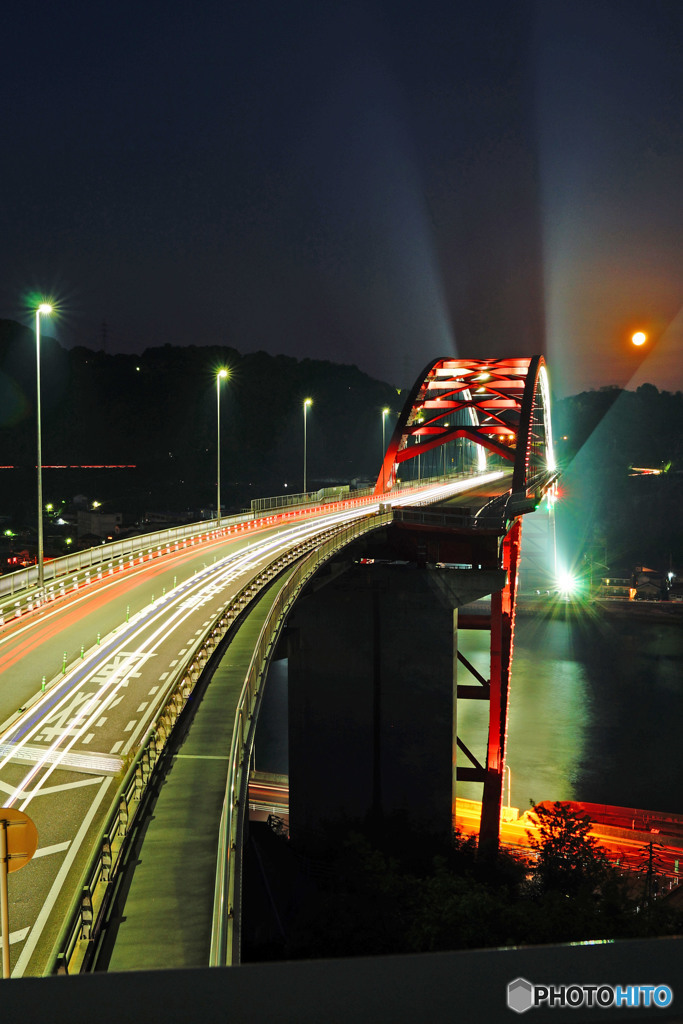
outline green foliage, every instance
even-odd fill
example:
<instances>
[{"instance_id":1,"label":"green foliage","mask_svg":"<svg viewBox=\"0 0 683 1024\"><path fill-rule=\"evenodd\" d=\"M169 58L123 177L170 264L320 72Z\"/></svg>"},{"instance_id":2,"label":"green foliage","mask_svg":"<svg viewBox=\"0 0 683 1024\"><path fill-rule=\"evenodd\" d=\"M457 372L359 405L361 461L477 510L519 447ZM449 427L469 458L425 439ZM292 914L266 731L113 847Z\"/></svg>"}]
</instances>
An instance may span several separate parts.
<instances>
[{"instance_id":1,"label":"green foliage","mask_svg":"<svg viewBox=\"0 0 683 1024\"><path fill-rule=\"evenodd\" d=\"M502 853L494 871L480 866L472 840L456 835L450 847L423 835L420 853L414 844L418 836L407 834L404 848L383 836L381 840L356 830L339 837L337 851L313 884L297 884L285 924L286 937L279 952L286 959L390 954L675 934L682 924L659 899L649 909L643 907L641 888L608 864L600 847L588 833L591 821L560 804L534 809L540 835L532 837L532 847L539 857L532 865L520 857ZM251 950L251 957L258 960L258 951Z\"/></svg>"},{"instance_id":2,"label":"green foliage","mask_svg":"<svg viewBox=\"0 0 683 1024\"><path fill-rule=\"evenodd\" d=\"M604 878L608 865L604 852L595 838L590 835L591 821L588 816L576 813L566 804L557 801L549 808L542 804L534 806L530 819L537 831L526 830L529 844L537 856L536 877L542 889L558 891L566 895L575 893L582 888L594 889Z\"/></svg>"}]
</instances>

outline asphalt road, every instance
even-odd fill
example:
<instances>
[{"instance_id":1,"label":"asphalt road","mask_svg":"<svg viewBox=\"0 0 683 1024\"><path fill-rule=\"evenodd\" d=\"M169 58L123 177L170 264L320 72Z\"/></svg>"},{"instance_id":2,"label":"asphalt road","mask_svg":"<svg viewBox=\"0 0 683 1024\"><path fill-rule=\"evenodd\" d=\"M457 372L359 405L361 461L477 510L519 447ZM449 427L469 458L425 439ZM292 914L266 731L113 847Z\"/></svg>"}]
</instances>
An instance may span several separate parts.
<instances>
[{"instance_id":1,"label":"asphalt road","mask_svg":"<svg viewBox=\"0 0 683 1024\"><path fill-rule=\"evenodd\" d=\"M29 865L10 875L10 949L13 976L41 974L58 935L64 914L129 760L147 733L176 683L177 667L239 590L279 554L290 550L297 542L370 512L378 506L350 504L327 514L304 512L296 519L182 545L149 561L138 558L121 569L69 592L32 614L4 623L0 637L0 804L26 811L38 826L39 849ZM423 490L421 500L435 501L459 486L473 486L474 480ZM413 503L416 496L402 494L394 503Z\"/></svg>"}]
</instances>

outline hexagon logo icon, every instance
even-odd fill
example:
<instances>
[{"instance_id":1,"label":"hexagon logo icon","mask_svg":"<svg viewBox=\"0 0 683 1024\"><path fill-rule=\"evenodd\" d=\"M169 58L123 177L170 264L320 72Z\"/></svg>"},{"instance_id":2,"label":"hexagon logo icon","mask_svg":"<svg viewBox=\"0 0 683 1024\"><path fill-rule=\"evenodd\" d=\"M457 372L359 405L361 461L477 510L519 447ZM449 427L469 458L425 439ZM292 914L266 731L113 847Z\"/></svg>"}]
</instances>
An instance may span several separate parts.
<instances>
[{"instance_id":1,"label":"hexagon logo icon","mask_svg":"<svg viewBox=\"0 0 683 1024\"><path fill-rule=\"evenodd\" d=\"M523 978L518 978L508 984L507 997L507 1004L510 1009L520 1014L525 1012L533 1006L533 987L531 983Z\"/></svg>"}]
</instances>

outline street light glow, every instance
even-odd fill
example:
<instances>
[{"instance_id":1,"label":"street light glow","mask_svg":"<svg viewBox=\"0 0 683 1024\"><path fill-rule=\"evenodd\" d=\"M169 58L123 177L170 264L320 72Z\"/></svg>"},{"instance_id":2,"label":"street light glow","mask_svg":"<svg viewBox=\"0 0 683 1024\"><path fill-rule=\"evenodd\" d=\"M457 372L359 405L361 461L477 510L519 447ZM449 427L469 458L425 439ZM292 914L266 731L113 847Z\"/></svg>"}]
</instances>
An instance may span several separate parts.
<instances>
[{"instance_id":1,"label":"street light glow","mask_svg":"<svg viewBox=\"0 0 683 1024\"><path fill-rule=\"evenodd\" d=\"M229 377L229 373L227 369L223 367L216 372L216 391L217 413L216 427L217 429L217 527L221 527L221 460L220 437L220 381Z\"/></svg>"},{"instance_id":2,"label":"street light glow","mask_svg":"<svg viewBox=\"0 0 683 1024\"><path fill-rule=\"evenodd\" d=\"M304 439L303 479L303 494L307 493L307 410L313 404L313 400L310 397L303 400L303 417Z\"/></svg>"},{"instance_id":3,"label":"street light glow","mask_svg":"<svg viewBox=\"0 0 683 1024\"><path fill-rule=\"evenodd\" d=\"M637 346L642 346L646 342L647 338L646 334L642 332L636 332L632 337L632 343Z\"/></svg>"},{"instance_id":4,"label":"street light glow","mask_svg":"<svg viewBox=\"0 0 683 1024\"><path fill-rule=\"evenodd\" d=\"M38 570L38 586L42 589L44 582L43 524L42 479L42 441L41 418L41 388L40 371L41 367L40 352L40 321L41 315L51 315L53 306L49 303L43 302L37 308L35 314L36 364L36 415L37 437L37 498L38 526L38 550L37 554Z\"/></svg>"},{"instance_id":5,"label":"street light glow","mask_svg":"<svg viewBox=\"0 0 683 1024\"><path fill-rule=\"evenodd\" d=\"M578 589L578 580L569 572L565 571L558 574L557 581L557 588L560 594L567 597L575 593Z\"/></svg>"}]
</instances>

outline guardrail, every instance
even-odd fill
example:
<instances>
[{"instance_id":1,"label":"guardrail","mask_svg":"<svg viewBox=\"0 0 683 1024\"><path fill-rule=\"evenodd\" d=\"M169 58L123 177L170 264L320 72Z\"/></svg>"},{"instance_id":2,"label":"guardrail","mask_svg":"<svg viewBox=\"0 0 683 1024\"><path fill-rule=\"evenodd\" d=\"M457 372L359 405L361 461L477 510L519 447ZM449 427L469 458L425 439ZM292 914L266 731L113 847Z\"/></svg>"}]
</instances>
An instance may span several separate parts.
<instances>
[{"instance_id":1,"label":"guardrail","mask_svg":"<svg viewBox=\"0 0 683 1024\"><path fill-rule=\"evenodd\" d=\"M219 530L217 520L213 519L150 533L139 534L46 561L44 565L44 581L55 580L100 566L108 562L113 564L116 559L124 560L138 555L147 549L164 548L173 543ZM32 565L0 577L0 597L14 595L38 584L38 565ZM253 520L253 512L230 517L221 517L220 529Z\"/></svg>"},{"instance_id":2,"label":"guardrail","mask_svg":"<svg viewBox=\"0 0 683 1024\"><path fill-rule=\"evenodd\" d=\"M343 547L361 535L393 521L393 511L386 511L339 529L296 568L278 595L262 627L241 692L235 716L229 763L229 771L220 825L210 958L210 966L224 966L239 963L239 943L234 940L239 935L240 873L238 869L244 810L247 805L248 766L257 717L256 710L266 672L288 612L302 589L322 564Z\"/></svg>"},{"instance_id":3,"label":"guardrail","mask_svg":"<svg viewBox=\"0 0 683 1024\"><path fill-rule=\"evenodd\" d=\"M91 581L94 569L96 578L100 578L105 571L109 574L125 567L127 560L149 558L170 552L171 546L208 538L241 526L264 524L278 515L288 515L287 509L297 508L308 511L331 510L336 506L368 503L374 501L374 490L369 488L341 497L328 494L321 499L314 494L296 495L255 500L263 504L258 513L253 510L229 517L222 516L220 528L216 519L133 536L44 562L44 589L38 590L38 566L34 565L0 576L0 627L9 617L17 617L63 595L69 584L67 577L72 576L71 589ZM396 482L393 493L405 493L445 480L442 476L422 477L419 482ZM455 476L476 476L473 471Z\"/></svg>"},{"instance_id":4,"label":"guardrail","mask_svg":"<svg viewBox=\"0 0 683 1024\"><path fill-rule=\"evenodd\" d=\"M314 504L318 503L322 504L366 496L373 493L373 488L367 488L351 491L349 485L344 486L323 488L316 491L303 493L295 493L284 495L253 499L251 503L251 512L258 513L299 505Z\"/></svg>"},{"instance_id":5,"label":"guardrail","mask_svg":"<svg viewBox=\"0 0 683 1024\"><path fill-rule=\"evenodd\" d=\"M405 509L395 509L394 521L436 527L484 530L488 529L498 531L504 528L504 518L500 516L479 516L471 509L455 509L444 512L431 512L413 508Z\"/></svg>"},{"instance_id":6,"label":"guardrail","mask_svg":"<svg viewBox=\"0 0 683 1024\"><path fill-rule=\"evenodd\" d=\"M126 852L138 826L145 793L180 715L211 657L241 617L247 607L273 578L312 549L325 546L329 538L337 534L339 528L329 528L297 545L285 554L280 553L253 579L247 583L194 643L172 677L166 702L130 765L111 804L111 810L93 846L93 851L83 872L61 931L48 962L45 974L81 973L90 969L98 937L110 906L119 873L125 860Z\"/></svg>"}]
</instances>

